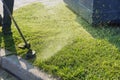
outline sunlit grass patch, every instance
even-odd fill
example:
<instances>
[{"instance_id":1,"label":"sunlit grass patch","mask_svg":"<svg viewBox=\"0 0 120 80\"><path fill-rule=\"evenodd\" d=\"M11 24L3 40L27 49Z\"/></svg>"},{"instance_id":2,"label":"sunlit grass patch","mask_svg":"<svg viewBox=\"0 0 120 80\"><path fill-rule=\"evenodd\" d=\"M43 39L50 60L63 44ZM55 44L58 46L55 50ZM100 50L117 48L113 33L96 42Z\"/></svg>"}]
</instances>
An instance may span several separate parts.
<instances>
[{"instance_id":1,"label":"sunlit grass patch","mask_svg":"<svg viewBox=\"0 0 120 80\"><path fill-rule=\"evenodd\" d=\"M43 5L39 4L33 4L29 6L28 7L22 8L16 11L15 16L15 17L19 24L22 31L25 35L26 39L32 44L32 48L36 50L38 52L37 54L37 58L44 59L45 59L49 58L55 54L65 46L73 41L77 36L84 35L87 37L85 38L91 37L82 27L78 27L80 26L76 21L75 23L76 15L69 10L68 9L64 10L65 6L63 9L61 5L59 5L60 7L53 8L50 10L52 10L54 14L49 13L49 11L50 9L45 8ZM15 30L14 28L13 30L15 33L15 36L19 34L15 32ZM69 13L68 17L66 13L68 11ZM17 39L16 41L19 43L20 41ZM62 12L64 15L61 14L61 10ZM32 10L28 10L31 8L32 8ZM71 18L69 17L70 15L71 17ZM82 33L84 34L81 34ZM89 35L86 35L87 34Z\"/></svg>"}]
</instances>

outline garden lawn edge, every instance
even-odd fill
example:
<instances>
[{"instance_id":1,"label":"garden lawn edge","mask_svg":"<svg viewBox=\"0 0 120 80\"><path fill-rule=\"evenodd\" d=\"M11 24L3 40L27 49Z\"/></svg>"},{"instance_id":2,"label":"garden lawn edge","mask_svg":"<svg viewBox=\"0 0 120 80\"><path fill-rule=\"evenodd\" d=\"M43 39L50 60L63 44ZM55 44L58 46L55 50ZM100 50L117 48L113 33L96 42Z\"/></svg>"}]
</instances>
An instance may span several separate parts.
<instances>
[{"instance_id":1,"label":"garden lawn edge","mask_svg":"<svg viewBox=\"0 0 120 80\"><path fill-rule=\"evenodd\" d=\"M40 70L36 67L33 66L25 60L20 57L15 55L10 55L12 56L1 57L1 67L6 70L8 71L22 80L57 80L54 78L52 78L52 76L47 74Z\"/></svg>"}]
</instances>

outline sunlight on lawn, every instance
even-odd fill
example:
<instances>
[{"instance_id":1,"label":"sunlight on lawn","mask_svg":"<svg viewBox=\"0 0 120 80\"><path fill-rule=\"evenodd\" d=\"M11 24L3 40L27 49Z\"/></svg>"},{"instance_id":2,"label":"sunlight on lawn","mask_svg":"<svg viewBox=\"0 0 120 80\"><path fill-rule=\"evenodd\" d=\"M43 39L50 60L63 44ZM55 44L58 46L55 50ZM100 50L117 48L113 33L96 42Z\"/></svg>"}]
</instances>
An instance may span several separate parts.
<instances>
[{"instance_id":1,"label":"sunlight on lawn","mask_svg":"<svg viewBox=\"0 0 120 80\"><path fill-rule=\"evenodd\" d=\"M26 10L27 8L22 9L18 10L17 14L14 15L19 17L15 18L18 19L24 19L24 20L19 22L20 26L21 24L22 26L21 28L24 33L27 33L28 36L32 36L29 38L33 39L31 40L30 41L34 47L32 48L34 49L38 52L37 55L37 59L45 60L56 54L59 51L67 45L73 43L71 42L79 36L83 36L83 38L90 39L88 38L92 39L92 36L84 29L75 21L73 20L75 20L77 16L69 10L68 9L64 10L63 5L59 5L59 7L51 7L44 9L46 8L42 6L41 5L40 10L36 10L35 6L39 5L41 4L34 5L33 3L34 7L33 5L34 10L30 10L26 12L22 12L22 10ZM44 44L40 44L42 41L40 40L44 40L43 41ZM29 9L32 6L28 6ZM61 15L61 11L63 12ZM52 12L52 13L50 12L51 10ZM28 12L29 14L29 15L27 14ZM71 17L71 18L69 17L70 15ZM43 37L43 38L40 37L44 36ZM42 46L44 47L39 47ZM57 4L56 6L58 6ZM37 44L38 42L39 44ZM24 23L26 24L23 24ZM47 37L44 37L45 36ZM40 49L41 48L43 49Z\"/></svg>"},{"instance_id":2,"label":"sunlight on lawn","mask_svg":"<svg viewBox=\"0 0 120 80\"><path fill-rule=\"evenodd\" d=\"M58 51L60 51L61 49L64 48L66 45L71 44L73 40L78 37L78 35L75 35L75 33L74 32L76 32L77 33L77 31L70 30L69 32L62 32L56 36L57 36L53 37L53 40L48 43L47 43L47 46L45 47L45 49L43 49L43 51L41 52L41 55L42 57L40 58L47 59L47 58L50 58L51 56L55 55ZM84 33L86 33L86 34L84 34L84 38L86 34L91 35L88 33L83 29L83 30L80 30L80 28L78 28L78 31L84 31ZM78 33L80 33L78 32ZM80 34L79 34L80 35ZM87 38L87 37L86 37ZM91 37L92 38L92 37Z\"/></svg>"}]
</instances>

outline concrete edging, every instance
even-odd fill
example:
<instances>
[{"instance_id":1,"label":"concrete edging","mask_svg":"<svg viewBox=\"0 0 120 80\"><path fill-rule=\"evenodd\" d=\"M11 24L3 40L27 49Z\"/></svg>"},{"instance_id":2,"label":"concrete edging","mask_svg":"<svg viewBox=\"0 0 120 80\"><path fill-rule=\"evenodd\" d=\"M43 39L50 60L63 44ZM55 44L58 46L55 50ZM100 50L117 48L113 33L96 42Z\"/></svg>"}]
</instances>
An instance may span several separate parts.
<instances>
[{"instance_id":1,"label":"concrete edging","mask_svg":"<svg viewBox=\"0 0 120 80\"><path fill-rule=\"evenodd\" d=\"M1 61L1 67L7 70L13 74L18 77L22 80L57 80L53 78L49 75L48 75L42 71L41 71L36 67L33 66L26 61L20 57L13 55L12 56L2 57L1 58L2 63Z\"/></svg>"}]
</instances>

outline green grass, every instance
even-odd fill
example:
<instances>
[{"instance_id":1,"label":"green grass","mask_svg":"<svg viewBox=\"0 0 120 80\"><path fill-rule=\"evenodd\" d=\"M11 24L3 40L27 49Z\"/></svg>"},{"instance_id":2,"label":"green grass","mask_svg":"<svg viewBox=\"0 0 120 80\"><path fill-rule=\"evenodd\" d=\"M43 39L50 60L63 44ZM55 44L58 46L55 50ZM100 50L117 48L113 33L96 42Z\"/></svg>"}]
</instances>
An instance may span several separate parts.
<instances>
[{"instance_id":1,"label":"green grass","mask_svg":"<svg viewBox=\"0 0 120 80\"><path fill-rule=\"evenodd\" d=\"M105 26L99 27L93 27L87 23L74 13L70 10L63 4L58 5L54 7L47 8L42 5L39 3L34 3L34 4L24 7L18 10L14 13L15 18L20 26L20 27L26 38L31 44L32 48L33 49L37 52L36 55L37 55L35 59L30 61L36 66L37 66L47 72L54 75L59 77L64 80L119 80L120 78L120 36L119 38L120 32L120 28L116 27ZM22 42L22 41L15 27L13 27L13 38L15 43L14 47L10 48L11 51L15 51L15 49L19 56L20 55L24 57L25 51L19 49L15 46ZM9 47L6 48L9 49Z\"/></svg>"}]
</instances>

